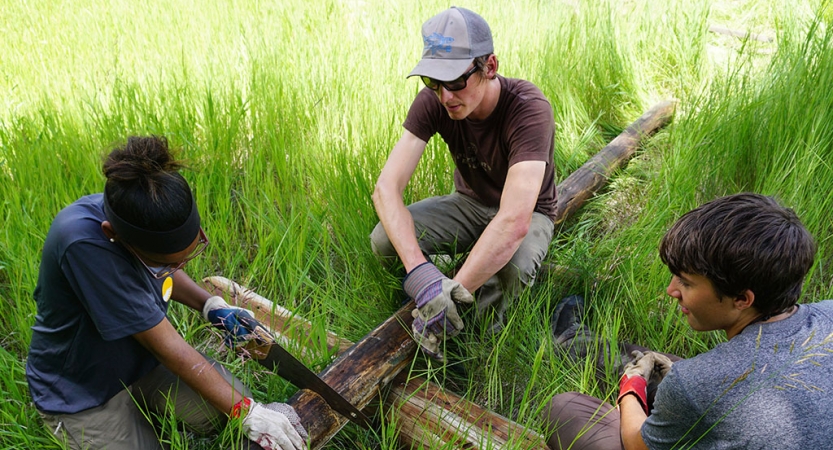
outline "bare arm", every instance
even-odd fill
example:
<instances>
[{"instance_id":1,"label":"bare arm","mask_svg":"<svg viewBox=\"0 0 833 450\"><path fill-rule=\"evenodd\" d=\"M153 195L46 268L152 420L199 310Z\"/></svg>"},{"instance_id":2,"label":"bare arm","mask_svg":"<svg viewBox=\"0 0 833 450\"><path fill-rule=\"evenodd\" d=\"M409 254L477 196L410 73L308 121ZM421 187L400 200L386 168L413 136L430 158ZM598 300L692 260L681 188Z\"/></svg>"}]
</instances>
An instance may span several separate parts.
<instances>
[{"instance_id":1,"label":"bare arm","mask_svg":"<svg viewBox=\"0 0 833 450\"><path fill-rule=\"evenodd\" d=\"M472 292L481 286L492 276L507 264L519 247L528 232L532 216L542 184L546 165L545 161L523 161L510 167L502 194L499 210L495 217L488 225L470 253L455 279Z\"/></svg>"},{"instance_id":2,"label":"bare arm","mask_svg":"<svg viewBox=\"0 0 833 450\"><path fill-rule=\"evenodd\" d=\"M205 302L212 295L200 286L181 269L173 274L173 289L172 298L177 301L186 305L202 313L203 306Z\"/></svg>"},{"instance_id":3,"label":"bare arm","mask_svg":"<svg viewBox=\"0 0 833 450\"><path fill-rule=\"evenodd\" d=\"M176 331L165 317L160 323L148 330L132 335L135 339L153 354L161 363L213 406L224 413L229 414L234 404L242 399L243 395L235 390L212 366L203 356L189 345Z\"/></svg>"},{"instance_id":4,"label":"bare arm","mask_svg":"<svg viewBox=\"0 0 833 450\"><path fill-rule=\"evenodd\" d=\"M379 219L405 268L409 272L418 265L427 261L420 249L415 235L413 218L404 203L403 196L404 191L417 166L427 143L406 130L394 147L377 181L372 198Z\"/></svg>"},{"instance_id":5,"label":"bare arm","mask_svg":"<svg viewBox=\"0 0 833 450\"><path fill-rule=\"evenodd\" d=\"M620 414L620 433L623 445L625 450L649 450L641 435L641 428L647 417L637 397L633 395L628 395L623 397L619 404Z\"/></svg>"}]
</instances>

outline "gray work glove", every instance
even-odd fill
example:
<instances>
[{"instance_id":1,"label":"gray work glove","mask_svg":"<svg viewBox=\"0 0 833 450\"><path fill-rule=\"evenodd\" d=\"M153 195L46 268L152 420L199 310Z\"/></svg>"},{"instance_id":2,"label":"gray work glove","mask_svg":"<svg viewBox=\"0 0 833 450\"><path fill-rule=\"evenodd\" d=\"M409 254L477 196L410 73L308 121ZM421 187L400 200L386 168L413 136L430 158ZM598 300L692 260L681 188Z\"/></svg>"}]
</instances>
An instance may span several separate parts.
<instances>
[{"instance_id":1,"label":"gray work glove","mask_svg":"<svg viewBox=\"0 0 833 450\"><path fill-rule=\"evenodd\" d=\"M464 325L457 311L455 302L472 303L474 299L467 289L459 283L446 277L431 262L425 262L412 270L407 274L403 282L403 286L406 293L415 300L417 309L413 311L414 320L412 326L414 337L424 352L435 359L443 361L444 357L439 347L442 339L456 335L463 329Z\"/></svg>"}]
</instances>

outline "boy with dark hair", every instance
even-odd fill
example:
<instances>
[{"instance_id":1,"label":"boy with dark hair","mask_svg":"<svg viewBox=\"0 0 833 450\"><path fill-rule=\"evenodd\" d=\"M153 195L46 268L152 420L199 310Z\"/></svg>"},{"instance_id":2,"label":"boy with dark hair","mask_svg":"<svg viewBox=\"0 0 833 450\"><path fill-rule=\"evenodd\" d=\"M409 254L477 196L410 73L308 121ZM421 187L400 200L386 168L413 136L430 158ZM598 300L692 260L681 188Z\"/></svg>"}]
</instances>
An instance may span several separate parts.
<instances>
[{"instance_id":1,"label":"boy with dark hair","mask_svg":"<svg viewBox=\"0 0 833 450\"><path fill-rule=\"evenodd\" d=\"M617 410L597 399L577 393L557 394L550 402L548 419L554 432L549 442L551 448L596 449L659 449L682 448L724 449L768 448L791 449L828 448L833 437L829 419L833 414L833 404L828 397L833 390L833 301L797 305L803 282L813 262L817 246L794 212L766 196L745 193L719 198L687 213L675 223L662 239L658 253L673 275L666 292L677 301L690 326L697 331L725 330L728 341L701 355L675 362L656 352L637 353L635 359L626 365L620 384ZM655 400L650 405L646 386L652 382L658 383Z\"/></svg>"}]
</instances>

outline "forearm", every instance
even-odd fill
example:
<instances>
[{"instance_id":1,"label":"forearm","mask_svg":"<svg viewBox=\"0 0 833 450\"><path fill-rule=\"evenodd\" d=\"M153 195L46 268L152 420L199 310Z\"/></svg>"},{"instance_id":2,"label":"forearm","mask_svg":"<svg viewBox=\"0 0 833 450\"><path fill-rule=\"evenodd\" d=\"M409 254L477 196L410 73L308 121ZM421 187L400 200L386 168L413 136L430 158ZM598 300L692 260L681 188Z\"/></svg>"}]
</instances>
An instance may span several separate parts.
<instances>
[{"instance_id":1,"label":"forearm","mask_svg":"<svg viewBox=\"0 0 833 450\"><path fill-rule=\"evenodd\" d=\"M387 191L377 187L372 197L376 211L381 223L387 234L388 238L395 249L406 271L410 272L413 268L427 261L420 248L414 232L415 228L413 218L405 205L400 193Z\"/></svg>"},{"instance_id":2,"label":"forearm","mask_svg":"<svg viewBox=\"0 0 833 450\"><path fill-rule=\"evenodd\" d=\"M620 433L623 445L625 450L646 450L648 449L643 440L641 434L641 429L647 417L639 401L635 395L627 395L621 399L619 404L620 414Z\"/></svg>"},{"instance_id":3,"label":"forearm","mask_svg":"<svg viewBox=\"0 0 833 450\"><path fill-rule=\"evenodd\" d=\"M200 286L181 269L173 274L173 289L172 298L175 300L201 312L206 300L212 295Z\"/></svg>"},{"instance_id":4,"label":"forearm","mask_svg":"<svg viewBox=\"0 0 833 450\"><path fill-rule=\"evenodd\" d=\"M504 267L513 257L528 233L543 178L546 163L542 161L524 161L510 167L504 187L498 212L481 235L455 279L472 292L481 286L492 276Z\"/></svg>"},{"instance_id":5,"label":"forearm","mask_svg":"<svg viewBox=\"0 0 833 450\"><path fill-rule=\"evenodd\" d=\"M529 225L529 221L518 218L504 218L499 213L486 228L471 251L464 264L454 277L456 281L460 282L469 292L473 292L480 287L491 277L505 266L511 259L525 238Z\"/></svg>"},{"instance_id":6,"label":"forearm","mask_svg":"<svg viewBox=\"0 0 833 450\"><path fill-rule=\"evenodd\" d=\"M156 357L161 363L190 387L209 403L220 411L227 414L231 411L234 404L243 398L242 394L234 389L220 374L205 357L188 344L176 331L166 318L160 324L144 332L133 335L136 339Z\"/></svg>"},{"instance_id":7,"label":"forearm","mask_svg":"<svg viewBox=\"0 0 833 450\"><path fill-rule=\"evenodd\" d=\"M405 206L403 198L404 191L417 166L427 143L420 139L406 129L392 150L379 176L372 195L374 206L381 223L390 241L408 272L426 260L420 249L415 235L413 218Z\"/></svg>"},{"instance_id":8,"label":"forearm","mask_svg":"<svg viewBox=\"0 0 833 450\"><path fill-rule=\"evenodd\" d=\"M219 411L228 414L232 409L233 405L243 399L243 394L233 388L212 365L204 356L189 346L185 344L183 357L167 361L166 365L172 372L177 374L184 382Z\"/></svg>"}]
</instances>

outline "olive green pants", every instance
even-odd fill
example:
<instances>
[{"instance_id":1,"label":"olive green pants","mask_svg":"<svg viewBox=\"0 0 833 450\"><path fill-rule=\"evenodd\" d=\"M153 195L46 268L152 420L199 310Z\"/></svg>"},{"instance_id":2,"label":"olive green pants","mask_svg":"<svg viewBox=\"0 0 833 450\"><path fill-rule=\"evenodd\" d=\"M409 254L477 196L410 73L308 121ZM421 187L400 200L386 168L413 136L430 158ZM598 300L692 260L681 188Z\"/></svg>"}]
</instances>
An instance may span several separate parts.
<instances>
[{"instance_id":1,"label":"olive green pants","mask_svg":"<svg viewBox=\"0 0 833 450\"><path fill-rule=\"evenodd\" d=\"M102 405L73 414L62 414L54 415L41 413L45 425L53 435L69 449L76 450L106 449L111 450L158 450L166 448L159 440L156 423L158 417L170 412L190 430L199 434L209 434L217 431L225 425L227 416L209 404L200 396L166 368L161 365ZM251 393L247 388L220 364L206 357L216 370L240 392L249 397Z\"/></svg>"},{"instance_id":2,"label":"olive green pants","mask_svg":"<svg viewBox=\"0 0 833 450\"><path fill-rule=\"evenodd\" d=\"M455 256L469 251L498 212L498 207L489 207L468 196L455 192L449 195L428 198L412 204L407 207L413 218L417 240L425 256L443 254ZM506 307L517 298L525 288L532 285L543 260L547 254L554 231L554 224L548 216L535 212L532 216L530 227L526 236L510 261L482 286L476 296L477 314L481 319L489 311L493 311L491 329L496 332L502 329ZM375 254L381 257L397 257L396 252L380 222L370 234L371 245Z\"/></svg>"}]
</instances>

